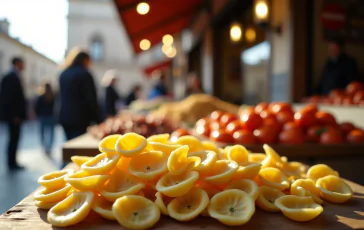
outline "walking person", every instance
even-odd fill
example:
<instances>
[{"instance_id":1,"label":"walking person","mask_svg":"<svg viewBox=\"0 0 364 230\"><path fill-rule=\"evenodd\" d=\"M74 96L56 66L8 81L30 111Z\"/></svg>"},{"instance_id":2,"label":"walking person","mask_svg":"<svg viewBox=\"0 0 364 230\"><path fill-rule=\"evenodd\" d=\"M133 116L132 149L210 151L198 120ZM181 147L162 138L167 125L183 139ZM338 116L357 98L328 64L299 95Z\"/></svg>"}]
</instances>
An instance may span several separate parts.
<instances>
[{"instance_id":1,"label":"walking person","mask_svg":"<svg viewBox=\"0 0 364 230\"><path fill-rule=\"evenodd\" d=\"M64 71L61 73L59 81L60 93L60 108L59 121L63 128L66 135L67 141L85 133L87 129L87 127L93 123L97 123L101 122L101 118L97 99L97 95L94 81L92 76L88 69L91 63L90 55L84 51L73 49L66 58Z\"/></svg>"},{"instance_id":2,"label":"walking person","mask_svg":"<svg viewBox=\"0 0 364 230\"><path fill-rule=\"evenodd\" d=\"M134 85L132 89L126 98L125 103L128 106L130 106L133 101L134 103L134 101L139 99L141 90L141 86L139 85Z\"/></svg>"},{"instance_id":3,"label":"walking person","mask_svg":"<svg viewBox=\"0 0 364 230\"><path fill-rule=\"evenodd\" d=\"M115 88L117 81L118 76L117 75L117 70L109 70L105 72L105 73L102 81L105 88L105 100L104 105L105 107L106 117L111 117L116 115L117 113L116 103L120 98L118 93Z\"/></svg>"},{"instance_id":4,"label":"walking person","mask_svg":"<svg viewBox=\"0 0 364 230\"><path fill-rule=\"evenodd\" d=\"M38 119L40 123L40 128L41 142L46 154L50 157L51 150L53 145L54 133L55 120L54 115L54 106L55 96L51 86L48 82L44 86L44 93L38 97L35 107L35 111Z\"/></svg>"},{"instance_id":5,"label":"walking person","mask_svg":"<svg viewBox=\"0 0 364 230\"><path fill-rule=\"evenodd\" d=\"M9 170L19 170L24 168L18 164L16 158L18 145L20 137L21 127L22 122L26 119L26 102L22 86L21 79L21 74L24 69L25 64L22 58L18 57L14 57L11 62L12 68L10 72L4 76L1 82L0 91L0 108L2 115L2 120L4 120L7 125L8 129L9 138L7 146L7 164Z\"/></svg>"}]
</instances>

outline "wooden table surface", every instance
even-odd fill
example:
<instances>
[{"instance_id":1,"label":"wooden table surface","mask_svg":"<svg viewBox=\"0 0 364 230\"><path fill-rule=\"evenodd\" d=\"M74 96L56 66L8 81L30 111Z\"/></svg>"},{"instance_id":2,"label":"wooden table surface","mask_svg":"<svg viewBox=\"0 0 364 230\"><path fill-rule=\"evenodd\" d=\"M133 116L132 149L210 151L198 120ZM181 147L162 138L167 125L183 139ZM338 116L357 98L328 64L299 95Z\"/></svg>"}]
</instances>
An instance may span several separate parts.
<instances>
[{"instance_id":1,"label":"wooden table surface","mask_svg":"<svg viewBox=\"0 0 364 230\"><path fill-rule=\"evenodd\" d=\"M98 154L99 153L98 146L99 140L98 140L89 134L85 134L80 136L65 143L62 147L62 153L63 163L67 163L71 162L71 157L74 155L90 156L94 156Z\"/></svg>"},{"instance_id":2,"label":"wooden table surface","mask_svg":"<svg viewBox=\"0 0 364 230\"><path fill-rule=\"evenodd\" d=\"M280 213L271 213L263 211L257 208L251 220L246 224L235 229L255 230L266 229L281 229L285 230L298 229L328 229L332 230L355 229L364 229L364 187L348 181L347 182L354 191L354 197L346 203L341 205L325 202L323 206L325 210L318 217L311 221L303 223L294 222L288 219ZM47 211L38 209L35 205L31 194L18 204L0 216L0 230L40 230L63 229L88 229L99 230L103 229L112 230L118 230L125 229L115 221L111 221L104 219L97 214L91 211L88 217L82 222L76 225L65 228L57 228L50 225L47 220ZM160 220L153 228L156 229L232 229L209 217L199 217L192 221L184 223L176 221L163 215Z\"/></svg>"}]
</instances>

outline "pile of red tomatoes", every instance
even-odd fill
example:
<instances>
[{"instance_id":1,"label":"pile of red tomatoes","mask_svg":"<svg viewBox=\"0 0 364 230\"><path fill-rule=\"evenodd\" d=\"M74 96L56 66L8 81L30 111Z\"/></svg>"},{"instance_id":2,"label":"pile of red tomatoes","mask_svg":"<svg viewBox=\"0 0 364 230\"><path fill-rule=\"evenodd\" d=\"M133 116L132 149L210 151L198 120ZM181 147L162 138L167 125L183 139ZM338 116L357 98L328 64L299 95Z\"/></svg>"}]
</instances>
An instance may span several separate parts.
<instances>
[{"instance_id":1,"label":"pile of red tomatoes","mask_svg":"<svg viewBox=\"0 0 364 230\"><path fill-rule=\"evenodd\" d=\"M348 122L338 124L334 116L326 111L319 111L317 105L307 105L302 109L295 112L289 103L273 103L269 104L264 102L245 110L238 115L216 111L210 114L210 116L200 119L195 125L193 133L203 137L208 138L215 142L243 144L247 145L252 144L272 143L293 144L299 144L307 142L326 144L335 144L347 142L352 143L364 143L364 132L353 124ZM186 135L190 134L190 131L180 129L175 131L172 135L177 136Z\"/></svg>"},{"instance_id":2,"label":"pile of red tomatoes","mask_svg":"<svg viewBox=\"0 0 364 230\"><path fill-rule=\"evenodd\" d=\"M357 82L352 82L345 88L347 89L336 89L332 90L328 96L323 96L315 95L304 99L303 102L310 103L318 103L325 104L342 105L346 106L351 105L355 105L364 106L364 87L363 83Z\"/></svg>"}]
</instances>

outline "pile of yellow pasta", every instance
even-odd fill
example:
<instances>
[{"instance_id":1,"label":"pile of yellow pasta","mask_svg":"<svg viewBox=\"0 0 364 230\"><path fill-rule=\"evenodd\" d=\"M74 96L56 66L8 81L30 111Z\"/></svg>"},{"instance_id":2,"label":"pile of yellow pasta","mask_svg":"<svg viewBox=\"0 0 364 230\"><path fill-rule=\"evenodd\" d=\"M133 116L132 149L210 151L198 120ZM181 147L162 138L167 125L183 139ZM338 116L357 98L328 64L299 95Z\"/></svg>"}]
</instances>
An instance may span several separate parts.
<instances>
[{"instance_id":1,"label":"pile of yellow pasta","mask_svg":"<svg viewBox=\"0 0 364 230\"><path fill-rule=\"evenodd\" d=\"M318 216L323 210L323 199L336 203L343 203L352 197L352 190L339 176L337 172L326 165L321 164L313 166L306 171L306 166L298 162L288 162L286 157L280 157L269 145L264 145L265 154L259 153L250 153L241 145L230 146L223 149L216 147L213 142L201 141L192 136L184 136L174 140L169 140L169 134L161 134L145 138L135 133L128 133L124 135L112 135L103 139L99 145L100 154L94 157L74 156L71 160L79 166L78 170L69 169L50 173L40 177L38 181L43 187L34 193L35 205L42 209L49 209L47 217L51 224L58 227L64 227L76 224L86 218L91 210L110 220L116 220L123 226L130 229L148 229L159 221L161 213L179 221L189 221L201 215L209 216L229 226L242 225L249 221L255 211L255 205L268 212L281 212L287 217L296 221L308 221Z\"/></svg>"}]
</instances>

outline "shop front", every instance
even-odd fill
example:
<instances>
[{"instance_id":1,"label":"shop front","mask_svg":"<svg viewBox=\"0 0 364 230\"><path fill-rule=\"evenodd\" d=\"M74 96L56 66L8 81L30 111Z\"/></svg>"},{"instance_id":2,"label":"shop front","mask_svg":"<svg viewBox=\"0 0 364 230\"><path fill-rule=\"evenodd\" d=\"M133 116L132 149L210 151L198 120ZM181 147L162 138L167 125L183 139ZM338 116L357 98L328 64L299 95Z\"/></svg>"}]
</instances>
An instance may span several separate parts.
<instances>
[{"instance_id":1,"label":"shop front","mask_svg":"<svg viewBox=\"0 0 364 230\"><path fill-rule=\"evenodd\" d=\"M189 29L193 35L196 44L202 47L200 56L201 74L205 91L227 101L238 104L254 104L264 101L294 101L294 94L293 85L298 79L291 76L294 59L290 58L295 51L293 41L294 31L291 24L296 23L292 17L290 1L277 0L272 2L264 1L207 1L208 5L199 12ZM294 66L305 65L301 59ZM194 50L187 50L185 52L190 53ZM306 76L302 75L303 81ZM300 47L296 41L296 46Z\"/></svg>"}]
</instances>

